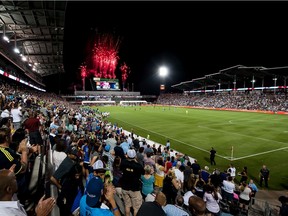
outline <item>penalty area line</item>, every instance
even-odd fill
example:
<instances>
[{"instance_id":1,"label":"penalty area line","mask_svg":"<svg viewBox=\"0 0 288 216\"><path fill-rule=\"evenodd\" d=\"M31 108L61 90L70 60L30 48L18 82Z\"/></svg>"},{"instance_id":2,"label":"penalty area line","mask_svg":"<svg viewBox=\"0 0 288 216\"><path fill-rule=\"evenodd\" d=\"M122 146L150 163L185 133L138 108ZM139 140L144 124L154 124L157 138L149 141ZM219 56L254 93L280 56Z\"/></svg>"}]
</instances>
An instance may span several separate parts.
<instances>
[{"instance_id":1,"label":"penalty area line","mask_svg":"<svg viewBox=\"0 0 288 216\"><path fill-rule=\"evenodd\" d=\"M266 154L274 152L288 149L288 147L284 147L280 148L264 152L253 154L246 156L235 158L232 159L233 161L243 159L257 156Z\"/></svg>"}]
</instances>

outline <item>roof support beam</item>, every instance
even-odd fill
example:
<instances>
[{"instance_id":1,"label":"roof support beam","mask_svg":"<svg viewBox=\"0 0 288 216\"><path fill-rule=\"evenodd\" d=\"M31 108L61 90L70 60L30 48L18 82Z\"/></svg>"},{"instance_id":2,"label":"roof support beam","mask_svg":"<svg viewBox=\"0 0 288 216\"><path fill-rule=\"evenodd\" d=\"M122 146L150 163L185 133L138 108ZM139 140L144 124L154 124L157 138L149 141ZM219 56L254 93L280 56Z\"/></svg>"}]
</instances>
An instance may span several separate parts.
<instances>
[{"instance_id":1,"label":"roof support beam","mask_svg":"<svg viewBox=\"0 0 288 216\"><path fill-rule=\"evenodd\" d=\"M53 11L60 13L65 13L65 10L44 9L42 8L37 9L33 8L34 9L27 9L11 10L2 10L1 9L0 14L10 14L17 13L28 12L35 11L40 12L38 11L42 12L44 11L51 12L55 12ZM45 16L45 14L41 15L44 16ZM36 15L39 16L39 14Z\"/></svg>"}]
</instances>

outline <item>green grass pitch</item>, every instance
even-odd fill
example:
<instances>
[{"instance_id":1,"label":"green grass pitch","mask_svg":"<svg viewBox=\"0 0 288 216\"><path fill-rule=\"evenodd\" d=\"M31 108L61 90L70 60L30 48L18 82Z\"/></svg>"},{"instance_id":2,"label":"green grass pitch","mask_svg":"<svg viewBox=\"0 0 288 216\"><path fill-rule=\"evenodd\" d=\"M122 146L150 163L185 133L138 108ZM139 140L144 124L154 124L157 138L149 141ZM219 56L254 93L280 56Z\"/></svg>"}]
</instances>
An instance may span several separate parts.
<instances>
[{"instance_id":1,"label":"green grass pitch","mask_svg":"<svg viewBox=\"0 0 288 216\"><path fill-rule=\"evenodd\" d=\"M135 134L145 137L149 134L151 140L165 145L167 138L171 143L171 147L194 158L196 158L202 167L206 165L210 166L210 171L217 167L221 170L227 170L230 163L234 163L238 174L244 166L248 166L248 174L257 184L259 181L259 171L264 163L270 171L270 175L269 188L279 190L288 189L288 116L284 115L254 113L197 109L190 109L175 107L148 106L124 107L109 106L107 107L97 107L102 111L109 111L111 116L107 119L112 123L116 123L124 129L131 132L132 127ZM212 146L217 151L216 162L217 166L211 166L209 162L209 152ZM241 179L238 175L236 181ZM231 150L233 145L233 156Z\"/></svg>"}]
</instances>

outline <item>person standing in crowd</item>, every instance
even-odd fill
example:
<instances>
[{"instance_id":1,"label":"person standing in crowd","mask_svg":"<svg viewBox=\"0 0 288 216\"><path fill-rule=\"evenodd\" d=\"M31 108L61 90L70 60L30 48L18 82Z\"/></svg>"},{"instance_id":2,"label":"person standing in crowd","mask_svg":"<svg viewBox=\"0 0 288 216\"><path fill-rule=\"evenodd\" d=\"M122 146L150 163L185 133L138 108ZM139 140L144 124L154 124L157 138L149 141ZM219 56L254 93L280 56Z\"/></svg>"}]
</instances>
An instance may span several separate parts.
<instances>
[{"instance_id":1,"label":"person standing in crowd","mask_svg":"<svg viewBox=\"0 0 288 216\"><path fill-rule=\"evenodd\" d=\"M41 146L43 146L43 141L41 135L40 130L42 130L41 124L38 118L37 117L37 113L34 111L29 111L29 118L25 120L24 125L25 129L29 135L29 141L31 145L37 145L37 150L40 155L41 153Z\"/></svg>"},{"instance_id":2,"label":"person standing in crowd","mask_svg":"<svg viewBox=\"0 0 288 216\"><path fill-rule=\"evenodd\" d=\"M123 173L122 180L122 190L123 198L125 206L125 214L126 216L130 216L130 212L131 206L133 209L133 215L136 216L139 209L142 204L141 186L140 181L141 177L145 172L143 166L138 163L135 158L136 156L136 151L133 149L129 149L127 152L127 159L122 160L120 167L120 171L121 169Z\"/></svg>"},{"instance_id":3,"label":"person standing in crowd","mask_svg":"<svg viewBox=\"0 0 288 216\"><path fill-rule=\"evenodd\" d=\"M189 199L189 210L192 214L194 216L205 216L206 209L206 205L204 201L204 200L197 196L191 196Z\"/></svg>"},{"instance_id":4,"label":"person standing in crowd","mask_svg":"<svg viewBox=\"0 0 288 216\"><path fill-rule=\"evenodd\" d=\"M80 216L88 216L86 215L93 216L114 216L119 216L121 215L114 198L114 194L115 190L112 185L108 185L105 189L102 179L99 177L95 177L91 179L87 185L86 190L86 194L81 198L80 203ZM110 208L104 203L105 201L106 200L108 201L107 205L111 206L111 211Z\"/></svg>"},{"instance_id":5,"label":"person standing in crowd","mask_svg":"<svg viewBox=\"0 0 288 216\"><path fill-rule=\"evenodd\" d=\"M166 216L166 214L163 208L166 204L166 197L164 193L160 192L159 192L156 194L155 201L151 202L144 202L141 206L137 214L137 216L148 216L146 215L153 216Z\"/></svg>"},{"instance_id":6,"label":"person standing in crowd","mask_svg":"<svg viewBox=\"0 0 288 216\"><path fill-rule=\"evenodd\" d=\"M254 199L256 195L256 194L258 191L258 189L256 185L252 179L251 179L248 186L251 188L252 192L251 194L252 204L254 204L255 200Z\"/></svg>"},{"instance_id":7,"label":"person standing in crowd","mask_svg":"<svg viewBox=\"0 0 288 216\"><path fill-rule=\"evenodd\" d=\"M260 175L259 173L260 181L260 185L262 188L263 179L265 183L265 187L268 188L268 184L270 173L269 169L267 169L266 165L263 165L261 169L260 170Z\"/></svg>"},{"instance_id":8,"label":"person standing in crowd","mask_svg":"<svg viewBox=\"0 0 288 216\"><path fill-rule=\"evenodd\" d=\"M83 195L84 191L84 187L82 179L82 167L80 164L76 164L69 172L66 177L63 181L61 185L61 191L59 191L57 199L57 204L60 210L60 215L67 215L67 216L71 215L74 211L74 210L78 208L80 204L80 199Z\"/></svg>"},{"instance_id":9,"label":"person standing in crowd","mask_svg":"<svg viewBox=\"0 0 288 216\"><path fill-rule=\"evenodd\" d=\"M169 138L166 143L166 148L168 152L170 149L170 144L171 146Z\"/></svg>"},{"instance_id":10,"label":"person standing in crowd","mask_svg":"<svg viewBox=\"0 0 288 216\"><path fill-rule=\"evenodd\" d=\"M244 167L240 174L241 176L240 183L244 182L247 183L248 177L248 170L246 166L244 166Z\"/></svg>"},{"instance_id":11,"label":"person standing in crowd","mask_svg":"<svg viewBox=\"0 0 288 216\"><path fill-rule=\"evenodd\" d=\"M229 173L232 178L232 180L234 180L236 176L236 169L234 165L232 164L230 164L230 166L227 171L228 175Z\"/></svg>"},{"instance_id":12,"label":"person standing in crowd","mask_svg":"<svg viewBox=\"0 0 288 216\"><path fill-rule=\"evenodd\" d=\"M206 211L210 214L208 215L219 216L221 215L219 203L222 198L222 197L215 187L212 185L208 184L204 186L204 190L205 192L203 198L204 201L206 205Z\"/></svg>"},{"instance_id":13,"label":"person standing in crowd","mask_svg":"<svg viewBox=\"0 0 288 216\"><path fill-rule=\"evenodd\" d=\"M22 116L21 107L20 109L19 105L17 101L15 104L14 102L14 105L11 110L11 113L13 120L14 129L16 130L21 127Z\"/></svg>"},{"instance_id":14,"label":"person standing in crowd","mask_svg":"<svg viewBox=\"0 0 288 216\"><path fill-rule=\"evenodd\" d=\"M216 165L215 159L216 151L213 147L212 147L210 151L210 161L211 165Z\"/></svg>"},{"instance_id":15,"label":"person standing in crowd","mask_svg":"<svg viewBox=\"0 0 288 216\"><path fill-rule=\"evenodd\" d=\"M141 175L142 187L142 193L144 200L146 196L154 191L153 185L154 185L155 180L154 175L151 174L151 166L149 165L145 165L144 170L145 170L145 174L143 175Z\"/></svg>"},{"instance_id":16,"label":"person standing in crowd","mask_svg":"<svg viewBox=\"0 0 288 216\"><path fill-rule=\"evenodd\" d=\"M194 174L196 178L199 177L199 172L201 168L199 164L196 159L194 159L194 163L192 163L191 167L193 171L193 175Z\"/></svg>"},{"instance_id":17,"label":"person standing in crowd","mask_svg":"<svg viewBox=\"0 0 288 216\"><path fill-rule=\"evenodd\" d=\"M184 202L183 196L179 194L179 196L178 194L175 200L175 205L169 204L168 204L164 207L163 208L163 209L165 212L167 216L173 216L178 215L185 216L189 216L189 213L183 208Z\"/></svg>"},{"instance_id":18,"label":"person standing in crowd","mask_svg":"<svg viewBox=\"0 0 288 216\"><path fill-rule=\"evenodd\" d=\"M223 200L228 201L232 201L233 199L233 194L235 190L235 183L234 185L232 176L228 176L227 180L224 180L222 184L223 184L222 189L222 194L221 192Z\"/></svg>"},{"instance_id":19,"label":"person standing in crowd","mask_svg":"<svg viewBox=\"0 0 288 216\"><path fill-rule=\"evenodd\" d=\"M250 201L252 191L250 187L244 182L242 184L241 182L240 188L239 186L240 192L239 198L240 206L239 204L240 209L242 209L246 211L248 211L248 208Z\"/></svg>"},{"instance_id":20,"label":"person standing in crowd","mask_svg":"<svg viewBox=\"0 0 288 216\"><path fill-rule=\"evenodd\" d=\"M0 185L0 215L8 215L27 216L27 213L23 207L19 202L19 200L14 202L13 197L16 192L17 194L18 188L15 174L10 167L9 171L8 169L4 169L0 170L0 180L1 178ZM44 200L44 195L39 201L35 209L35 215L40 216L48 216L54 207L56 203L55 199L51 197ZM12 169L15 169L15 164L14 166Z\"/></svg>"},{"instance_id":21,"label":"person standing in crowd","mask_svg":"<svg viewBox=\"0 0 288 216\"><path fill-rule=\"evenodd\" d=\"M73 146L70 146L67 151L67 156L62 162L59 166L58 168L50 178L51 183L55 184L60 191L62 187L62 183L66 176L71 170L78 162L78 152L77 147Z\"/></svg>"}]
</instances>

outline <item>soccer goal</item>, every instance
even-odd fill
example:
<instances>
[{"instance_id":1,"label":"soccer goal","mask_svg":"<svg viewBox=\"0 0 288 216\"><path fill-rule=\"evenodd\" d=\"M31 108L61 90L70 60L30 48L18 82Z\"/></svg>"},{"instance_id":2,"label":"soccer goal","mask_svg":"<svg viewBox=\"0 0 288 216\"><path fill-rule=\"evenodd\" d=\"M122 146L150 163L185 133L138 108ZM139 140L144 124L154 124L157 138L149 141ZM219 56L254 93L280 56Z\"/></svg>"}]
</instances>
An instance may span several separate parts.
<instances>
[{"instance_id":1,"label":"soccer goal","mask_svg":"<svg viewBox=\"0 0 288 216\"><path fill-rule=\"evenodd\" d=\"M82 101L82 105L96 105L100 106L111 105L116 105L116 102L114 101Z\"/></svg>"},{"instance_id":2,"label":"soccer goal","mask_svg":"<svg viewBox=\"0 0 288 216\"><path fill-rule=\"evenodd\" d=\"M138 100L136 101L120 101L119 104L121 106L136 106L144 104L147 104L147 101L143 100Z\"/></svg>"}]
</instances>

